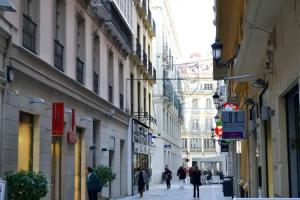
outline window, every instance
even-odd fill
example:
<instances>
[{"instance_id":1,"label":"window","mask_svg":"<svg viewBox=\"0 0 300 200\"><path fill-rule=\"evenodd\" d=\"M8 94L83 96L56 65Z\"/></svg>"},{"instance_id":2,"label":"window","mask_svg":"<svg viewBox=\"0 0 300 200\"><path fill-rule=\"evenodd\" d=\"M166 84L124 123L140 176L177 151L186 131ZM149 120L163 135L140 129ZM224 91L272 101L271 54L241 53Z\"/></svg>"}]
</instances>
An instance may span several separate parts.
<instances>
[{"instance_id":1,"label":"window","mask_svg":"<svg viewBox=\"0 0 300 200\"><path fill-rule=\"evenodd\" d=\"M64 24L63 20L65 19L64 13L64 0L55 0L55 4L54 15L55 16L54 23L54 66L58 69L62 71L64 71L64 45L63 39L64 41L64 35L65 31L64 28Z\"/></svg>"},{"instance_id":2,"label":"window","mask_svg":"<svg viewBox=\"0 0 300 200\"><path fill-rule=\"evenodd\" d=\"M198 104L198 100L199 99L195 98L193 99L192 100L192 107L193 109L197 109L199 105Z\"/></svg>"},{"instance_id":3,"label":"window","mask_svg":"<svg viewBox=\"0 0 300 200\"><path fill-rule=\"evenodd\" d=\"M77 14L77 26L76 45L76 51L77 55L76 60L76 78L79 83L84 84L84 59L85 45L84 41L85 37L84 30L85 25L84 24L84 18L79 14Z\"/></svg>"},{"instance_id":4,"label":"window","mask_svg":"<svg viewBox=\"0 0 300 200\"><path fill-rule=\"evenodd\" d=\"M131 72L130 77L130 88L131 102L131 112L133 115L134 111L134 76Z\"/></svg>"},{"instance_id":5,"label":"window","mask_svg":"<svg viewBox=\"0 0 300 200\"><path fill-rule=\"evenodd\" d=\"M92 57L93 61L93 91L98 94L99 94L99 80L100 62L100 46L99 37L96 32L95 34L94 32L93 37L93 53Z\"/></svg>"},{"instance_id":6,"label":"window","mask_svg":"<svg viewBox=\"0 0 300 200\"><path fill-rule=\"evenodd\" d=\"M147 105L147 101L146 103L147 95L146 88L144 88L144 90L142 91L144 91L143 95L143 99L144 113L145 118L146 116L147 109L146 111Z\"/></svg>"},{"instance_id":7,"label":"window","mask_svg":"<svg viewBox=\"0 0 300 200\"><path fill-rule=\"evenodd\" d=\"M207 100L206 98L206 108L208 109L212 109L212 100L208 98Z\"/></svg>"},{"instance_id":8,"label":"window","mask_svg":"<svg viewBox=\"0 0 300 200\"><path fill-rule=\"evenodd\" d=\"M149 116L150 118L152 113L151 112L151 106L152 104L151 99L151 95L149 92L148 97L148 108ZM151 121L149 118L149 123L150 125Z\"/></svg>"},{"instance_id":9,"label":"window","mask_svg":"<svg viewBox=\"0 0 300 200\"><path fill-rule=\"evenodd\" d=\"M18 131L18 170L31 170L33 165L33 136L34 118L32 115L22 112L20 112L19 124Z\"/></svg>"},{"instance_id":10,"label":"window","mask_svg":"<svg viewBox=\"0 0 300 200\"><path fill-rule=\"evenodd\" d=\"M137 87L138 93L137 91L138 97L137 95L138 99L138 115L140 118L141 106L141 96L140 98L141 94L141 85L139 81L138 83L138 89Z\"/></svg>"},{"instance_id":11,"label":"window","mask_svg":"<svg viewBox=\"0 0 300 200\"><path fill-rule=\"evenodd\" d=\"M122 109L123 111L124 107L124 67L122 62L120 62L119 65L119 86L120 100L119 105L120 103L120 109Z\"/></svg>"},{"instance_id":12,"label":"window","mask_svg":"<svg viewBox=\"0 0 300 200\"><path fill-rule=\"evenodd\" d=\"M204 90L212 90L212 84L204 84Z\"/></svg>"},{"instance_id":13,"label":"window","mask_svg":"<svg viewBox=\"0 0 300 200\"><path fill-rule=\"evenodd\" d=\"M114 61L113 63L114 57L113 52L110 50L109 49L108 56L108 97L109 97L108 99L110 103L113 103L113 90L114 88L113 89L114 81L113 77L114 71Z\"/></svg>"},{"instance_id":14,"label":"window","mask_svg":"<svg viewBox=\"0 0 300 200\"><path fill-rule=\"evenodd\" d=\"M211 119L205 119L205 131L209 131L207 132L211 131L211 129L213 126L213 120Z\"/></svg>"},{"instance_id":15,"label":"window","mask_svg":"<svg viewBox=\"0 0 300 200\"><path fill-rule=\"evenodd\" d=\"M192 119L192 131L198 131L199 129L199 120L197 119Z\"/></svg>"},{"instance_id":16,"label":"window","mask_svg":"<svg viewBox=\"0 0 300 200\"><path fill-rule=\"evenodd\" d=\"M37 31L37 22L36 24L38 13L38 2L35 0L24 0L23 3L24 3L23 22L23 46L34 53L36 53Z\"/></svg>"}]
</instances>

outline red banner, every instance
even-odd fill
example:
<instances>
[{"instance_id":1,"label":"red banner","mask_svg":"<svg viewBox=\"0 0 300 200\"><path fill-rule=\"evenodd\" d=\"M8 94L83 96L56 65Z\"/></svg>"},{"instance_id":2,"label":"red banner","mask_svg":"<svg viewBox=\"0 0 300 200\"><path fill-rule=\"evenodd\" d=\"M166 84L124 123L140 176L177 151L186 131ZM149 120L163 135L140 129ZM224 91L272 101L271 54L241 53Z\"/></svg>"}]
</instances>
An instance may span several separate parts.
<instances>
[{"instance_id":1,"label":"red banner","mask_svg":"<svg viewBox=\"0 0 300 200\"><path fill-rule=\"evenodd\" d=\"M52 110L52 135L55 136L62 136L64 131L64 103L58 102L60 103L53 103Z\"/></svg>"}]
</instances>

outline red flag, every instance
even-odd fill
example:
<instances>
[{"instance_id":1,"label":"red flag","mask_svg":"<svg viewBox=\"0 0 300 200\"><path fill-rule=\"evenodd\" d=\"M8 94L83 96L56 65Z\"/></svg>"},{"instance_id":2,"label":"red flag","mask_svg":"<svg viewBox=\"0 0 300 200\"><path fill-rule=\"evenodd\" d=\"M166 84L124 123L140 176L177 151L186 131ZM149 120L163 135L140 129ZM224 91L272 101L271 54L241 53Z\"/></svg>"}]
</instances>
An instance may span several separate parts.
<instances>
[{"instance_id":1,"label":"red flag","mask_svg":"<svg viewBox=\"0 0 300 200\"><path fill-rule=\"evenodd\" d=\"M52 110L52 135L55 136L62 136L64 131L64 103L58 102L60 103L53 103Z\"/></svg>"}]
</instances>

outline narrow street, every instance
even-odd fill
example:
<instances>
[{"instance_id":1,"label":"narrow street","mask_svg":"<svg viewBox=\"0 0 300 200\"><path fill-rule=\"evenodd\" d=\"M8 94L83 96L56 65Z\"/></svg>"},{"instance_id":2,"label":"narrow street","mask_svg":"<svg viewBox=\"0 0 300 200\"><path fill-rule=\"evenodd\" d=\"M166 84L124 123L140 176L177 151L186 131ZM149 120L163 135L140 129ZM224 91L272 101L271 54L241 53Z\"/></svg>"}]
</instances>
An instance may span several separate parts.
<instances>
[{"instance_id":1,"label":"narrow street","mask_svg":"<svg viewBox=\"0 0 300 200\"><path fill-rule=\"evenodd\" d=\"M179 189L179 183L177 183L179 182L173 183L170 190L167 190L165 185L163 184L156 185L152 186L150 190L145 192L143 197L142 199L147 200L191 200L196 199L198 198L193 198L193 188L191 184L186 184L184 189ZM204 185L200 187L200 200L230 200L233 198L229 197L224 197L223 195L222 188L222 184L214 184L212 185ZM118 199L119 200L130 200L141 199L138 195L134 195L136 196L132 196Z\"/></svg>"}]
</instances>

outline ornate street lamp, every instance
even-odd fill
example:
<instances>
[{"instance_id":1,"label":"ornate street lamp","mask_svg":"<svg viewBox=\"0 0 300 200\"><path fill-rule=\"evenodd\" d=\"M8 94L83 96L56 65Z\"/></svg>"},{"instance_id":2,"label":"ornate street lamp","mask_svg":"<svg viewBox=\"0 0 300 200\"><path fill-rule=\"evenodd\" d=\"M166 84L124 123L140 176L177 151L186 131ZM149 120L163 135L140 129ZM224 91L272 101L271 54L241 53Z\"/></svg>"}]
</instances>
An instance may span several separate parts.
<instances>
[{"instance_id":1,"label":"ornate street lamp","mask_svg":"<svg viewBox=\"0 0 300 200\"><path fill-rule=\"evenodd\" d=\"M219 105L220 101L219 97L220 97L217 93L216 91L215 94L213 96L213 102L216 107Z\"/></svg>"},{"instance_id":2,"label":"ornate street lamp","mask_svg":"<svg viewBox=\"0 0 300 200\"><path fill-rule=\"evenodd\" d=\"M215 43L214 43L211 45L213 54L213 59L216 60L217 64L219 62L220 58L221 58L223 45L218 41L220 40L216 40Z\"/></svg>"}]
</instances>

